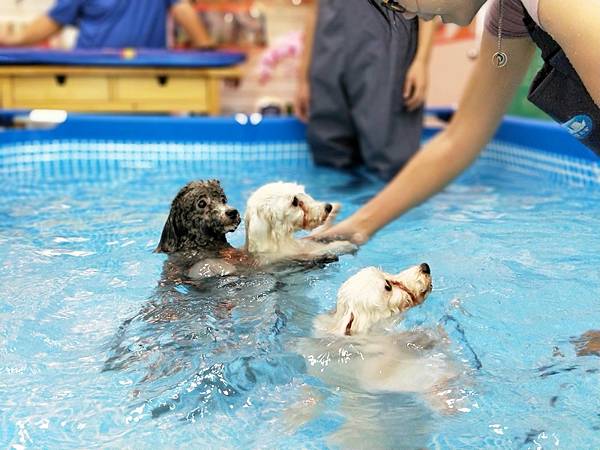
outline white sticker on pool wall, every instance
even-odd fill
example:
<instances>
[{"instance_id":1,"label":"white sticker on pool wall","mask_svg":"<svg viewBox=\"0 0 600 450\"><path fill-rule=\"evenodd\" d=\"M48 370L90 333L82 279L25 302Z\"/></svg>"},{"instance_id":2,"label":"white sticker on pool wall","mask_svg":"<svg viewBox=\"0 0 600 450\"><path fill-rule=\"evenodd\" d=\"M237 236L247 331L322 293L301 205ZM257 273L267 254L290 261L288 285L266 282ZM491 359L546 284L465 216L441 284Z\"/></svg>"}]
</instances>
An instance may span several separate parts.
<instances>
[{"instance_id":1,"label":"white sticker on pool wall","mask_svg":"<svg viewBox=\"0 0 600 450\"><path fill-rule=\"evenodd\" d=\"M588 115L582 114L574 117L561 125L573 136L578 139L585 139L591 132L593 128L593 123L591 118Z\"/></svg>"}]
</instances>

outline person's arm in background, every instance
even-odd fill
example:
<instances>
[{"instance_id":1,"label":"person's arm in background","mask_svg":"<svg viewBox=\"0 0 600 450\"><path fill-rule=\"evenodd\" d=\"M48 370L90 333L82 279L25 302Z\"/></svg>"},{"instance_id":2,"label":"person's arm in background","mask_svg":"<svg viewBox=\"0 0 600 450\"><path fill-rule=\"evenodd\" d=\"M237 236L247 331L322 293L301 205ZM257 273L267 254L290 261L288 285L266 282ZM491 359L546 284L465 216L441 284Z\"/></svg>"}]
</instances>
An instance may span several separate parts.
<instances>
[{"instance_id":1,"label":"person's arm in background","mask_svg":"<svg viewBox=\"0 0 600 450\"><path fill-rule=\"evenodd\" d=\"M560 0L540 0L538 6L538 15L542 28L553 37L562 48L580 77L583 83L596 104L600 107L600 52L598 48L600 41L600 0L591 0L575 2Z\"/></svg>"},{"instance_id":2,"label":"person's arm in background","mask_svg":"<svg viewBox=\"0 0 600 450\"><path fill-rule=\"evenodd\" d=\"M173 5L170 11L175 22L182 27L189 37L194 47L199 48L205 48L214 46L214 44L210 38L195 9L187 0L182 0Z\"/></svg>"},{"instance_id":3,"label":"person's arm in background","mask_svg":"<svg viewBox=\"0 0 600 450\"><path fill-rule=\"evenodd\" d=\"M22 46L32 46L43 42L57 33L62 29L62 25L57 22L48 16L44 15L36 19L23 30L22 32L15 35L9 35L5 33L0 33L0 46L11 46L15 47Z\"/></svg>"},{"instance_id":4,"label":"person's arm in background","mask_svg":"<svg viewBox=\"0 0 600 450\"><path fill-rule=\"evenodd\" d=\"M303 51L298 72L297 87L294 109L296 116L304 122L308 121L309 114L310 86L309 73L312 56L312 52L316 25L319 5L318 0L314 0L313 5L307 5L308 11L308 15L304 34Z\"/></svg>"},{"instance_id":5,"label":"person's arm in background","mask_svg":"<svg viewBox=\"0 0 600 450\"><path fill-rule=\"evenodd\" d=\"M404 85L404 95L405 105L408 110L412 111L418 108L425 102L428 84L429 66L435 28L435 20L425 21L419 18L418 44L415 56L407 72Z\"/></svg>"},{"instance_id":6,"label":"person's arm in background","mask_svg":"<svg viewBox=\"0 0 600 450\"><path fill-rule=\"evenodd\" d=\"M349 218L326 231L316 235L315 239L349 239L356 243L363 243L378 230L410 209L424 201L442 189L470 165L493 135L532 59L534 47L529 38L511 39L504 40L504 50L509 56L509 63L503 68L498 70L492 62L492 56L497 50L496 38L486 31L483 36L480 54L458 108L448 127L433 138L421 149L380 193Z\"/></svg>"}]
</instances>

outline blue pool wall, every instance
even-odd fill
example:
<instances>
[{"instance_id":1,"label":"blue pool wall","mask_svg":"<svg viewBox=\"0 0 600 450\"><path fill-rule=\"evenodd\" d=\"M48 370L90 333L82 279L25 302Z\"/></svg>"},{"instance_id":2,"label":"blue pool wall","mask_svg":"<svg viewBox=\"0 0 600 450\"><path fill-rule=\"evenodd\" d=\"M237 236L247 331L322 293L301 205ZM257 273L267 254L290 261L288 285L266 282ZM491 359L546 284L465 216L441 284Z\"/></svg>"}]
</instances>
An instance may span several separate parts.
<instances>
[{"instance_id":1,"label":"blue pool wall","mask_svg":"<svg viewBox=\"0 0 600 450\"><path fill-rule=\"evenodd\" d=\"M243 116L210 118L202 117L130 116L70 114L65 122L49 129L30 129L22 130L7 128L0 132L0 177L10 176L13 165L18 165L21 173L25 163L36 164L36 154L43 155L43 149L51 145L55 147L66 146L71 148L71 152L61 152L60 157L64 159L90 151L91 146L104 143L132 144L146 160L153 153L155 158L165 158L163 147L175 144L188 149L176 157L209 160L251 160L274 161L283 159L311 161L305 139L305 126L295 118L266 117L262 118ZM508 170L531 174L547 174L559 181L583 187L600 188L600 158L572 137L559 125L549 122L505 116L490 144L481 155L482 162L502 166ZM0 126L9 124L16 117L27 113L18 111L5 111L0 114ZM452 110L440 108L429 112L439 118L446 119L452 115ZM424 130L423 136L426 140L438 132L439 128L429 127ZM105 154L117 150L104 146ZM14 158L21 154L27 154L27 158ZM47 155L38 159L45 161L50 160Z\"/></svg>"}]
</instances>

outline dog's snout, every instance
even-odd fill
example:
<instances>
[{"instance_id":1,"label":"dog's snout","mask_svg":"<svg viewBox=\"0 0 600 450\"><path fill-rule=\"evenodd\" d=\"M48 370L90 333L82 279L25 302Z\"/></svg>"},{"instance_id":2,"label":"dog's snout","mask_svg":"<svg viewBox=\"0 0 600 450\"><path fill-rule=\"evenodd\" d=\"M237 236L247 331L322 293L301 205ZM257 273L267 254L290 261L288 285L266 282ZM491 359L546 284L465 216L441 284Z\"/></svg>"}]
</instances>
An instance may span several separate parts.
<instances>
[{"instance_id":1,"label":"dog's snout","mask_svg":"<svg viewBox=\"0 0 600 450\"><path fill-rule=\"evenodd\" d=\"M239 213L237 209L229 209L226 214L230 219L235 220L239 218L240 217Z\"/></svg>"},{"instance_id":2,"label":"dog's snout","mask_svg":"<svg viewBox=\"0 0 600 450\"><path fill-rule=\"evenodd\" d=\"M430 266L426 263L422 263L420 266L421 271L426 274L430 274L431 273L430 268Z\"/></svg>"},{"instance_id":3,"label":"dog's snout","mask_svg":"<svg viewBox=\"0 0 600 450\"><path fill-rule=\"evenodd\" d=\"M331 213L331 212L333 209L333 205L331 203L327 203L325 206L325 211L327 214Z\"/></svg>"}]
</instances>

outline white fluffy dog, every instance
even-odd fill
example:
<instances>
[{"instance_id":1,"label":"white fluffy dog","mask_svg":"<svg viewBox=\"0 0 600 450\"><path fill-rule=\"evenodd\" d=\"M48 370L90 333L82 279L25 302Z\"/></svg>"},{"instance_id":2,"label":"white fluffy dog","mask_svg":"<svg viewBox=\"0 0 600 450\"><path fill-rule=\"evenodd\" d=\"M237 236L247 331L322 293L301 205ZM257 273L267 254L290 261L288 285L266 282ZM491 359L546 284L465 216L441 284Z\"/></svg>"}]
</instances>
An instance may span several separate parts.
<instances>
[{"instance_id":1,"label":"white fluffy dog","mask_svg":"<svg viewBox=\"0 0 600 450\"><path fill-rule=\"evenodd\" d=\"M318 332L340 336L362 334L369 332L374 325L380 324L383 319L389 318L422 303L431 291L432 287L430 269L427 264L421 264L394 275L386 273L374 267L370 267L363 269L346 281L339 289L336 310L332 313L319 316L315 321L315 327Z\"/></svg>"},{"instance_id":2,"label":"white fluffy dog","mask_svg":"<svg viewBox=\"0 0 600 450\"><path fill-rule=\"evenodd\" d=\"M338 255L355 251L357 247L346 241L322 243L306 239L298 239L293 235L300 230L312 230L321 226L329 226L340 208L338 204L318 202L306 193L303 186L294 183L274 182L263 186L254 192L247 201L245 216L246 236L245 250L260 259L262 263L270 263L285 259L313 260L334 258Z\"/></svg>"},{"instance_id":3,"label":"white fluffy dog","mask_svg":"<svg viewBox=\"0 0 600 450\"><path fill-rule=\"evenodd\" d=\"M294 348L306 358L309 373L322 379L331 386L337 386L353 391L359 390L368 393L420 393L430 406L438 410L451 412L454 407L447 384L458 375L455 364L445 351L449 341L443 330L411 332L398 332L393 330L393 326L405 311L421 304L432 290L430 267L426 264L420 264L397 274L389 274L373 267L363 269L346 281L339 290L335 311L317 316L314 322L315 338L300 339Z\"/></svg>"}]
</instances>

